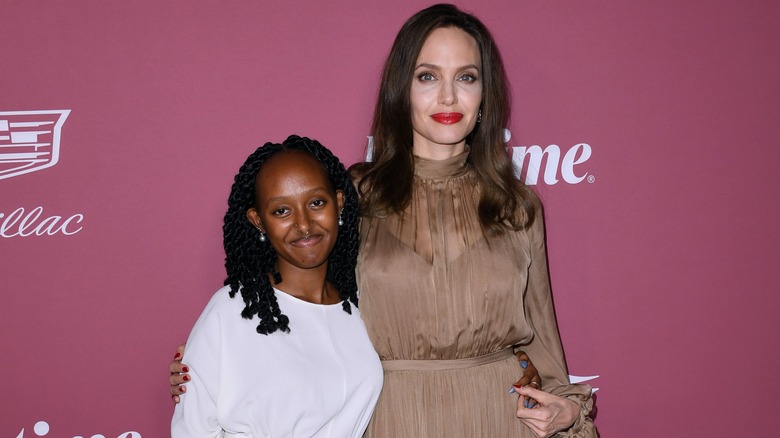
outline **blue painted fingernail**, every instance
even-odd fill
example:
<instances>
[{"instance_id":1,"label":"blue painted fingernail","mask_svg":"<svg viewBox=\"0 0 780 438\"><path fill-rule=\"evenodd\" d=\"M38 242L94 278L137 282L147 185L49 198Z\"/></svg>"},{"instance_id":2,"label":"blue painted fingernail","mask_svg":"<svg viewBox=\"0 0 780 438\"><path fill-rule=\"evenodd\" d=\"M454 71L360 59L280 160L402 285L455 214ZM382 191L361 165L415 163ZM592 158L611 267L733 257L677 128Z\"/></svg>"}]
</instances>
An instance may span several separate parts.
<instances>
[{"instance_id":1,"label":"blue painted fingernail","mask_svg":"<svg viewBox=\"0 0 780 438\"><path fill-rule=\"evenodd\" d=\"M520 365L523 369L527 368L528 364L529 363L525 360L521 360Z\"/></svg>"},{"instance_id":2,"label":"blue painted fingernail","mask_svg":"<svg viewBox=\"0 0 780 438\"><path fill-rule=\"evenodd\" d=\"M509 389L509 394L512 394L516 392L516 390L514 386Z\"/></svg>"}]
</instances>

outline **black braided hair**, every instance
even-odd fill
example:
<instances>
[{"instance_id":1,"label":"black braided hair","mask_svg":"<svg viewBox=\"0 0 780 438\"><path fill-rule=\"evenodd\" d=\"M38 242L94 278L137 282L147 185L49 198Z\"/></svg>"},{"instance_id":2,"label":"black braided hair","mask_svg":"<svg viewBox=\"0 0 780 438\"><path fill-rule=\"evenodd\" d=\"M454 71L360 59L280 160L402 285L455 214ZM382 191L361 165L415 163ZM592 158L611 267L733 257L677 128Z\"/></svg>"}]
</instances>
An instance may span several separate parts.
<instances>
[{"instance_id":1,"label":"black braided hair","mask_svg":"<svg viewBox=\"0 0 780 438\"><path fill-rule=\"evenodd\" d=\"M269 278L269 274L277 284L283 279L275 269L277 254L270 242L259 240L260 233L246 217L247 210L255 206L255 190L256 178L264 163L277 154L284 151L301 151L312 155L325 169L333 190L342 190L344 194L344 204L340 215L344 225L339 226L337 241L328 258L327 280L336 286L342 298L344 311L351 314L350 302L358 306L355 270L359 243L357 195L348 173L336 156L317 141L308 138L291 135L282 144L266 143L248 157L235 177L228 202L228 209L224 217L223 242L226 255L225 264L227 275L224 285L229 285L231 299L240 290L245 306L241 313L242 318L251 319L256 315L259 319L257 333L268 335L278 330L289 332L289 318L281 312Z\"/></svg>"}]
</instances>

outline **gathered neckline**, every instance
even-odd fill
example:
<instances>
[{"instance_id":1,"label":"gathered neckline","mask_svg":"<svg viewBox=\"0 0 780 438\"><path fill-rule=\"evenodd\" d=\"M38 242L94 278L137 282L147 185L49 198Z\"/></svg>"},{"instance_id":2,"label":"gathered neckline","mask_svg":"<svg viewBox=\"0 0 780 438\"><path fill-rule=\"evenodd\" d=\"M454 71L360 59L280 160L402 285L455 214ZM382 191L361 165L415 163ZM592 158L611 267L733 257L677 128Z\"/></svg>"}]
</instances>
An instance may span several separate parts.
<instances>
[{"instance_id":1,"label":"gathered neckline","mask_svg":"<svg viewBox=\"0 0 780 438\"><path fill-rule=\"evenodd\" d=\"M470 150L468 147L462 153L443 160L434 160L417 156L413 156L414 162L414 175L419 178L424 179L437 179L457 177L468 173L469 167L467 164L467 160Z\"/></svg>"}]
</instances>

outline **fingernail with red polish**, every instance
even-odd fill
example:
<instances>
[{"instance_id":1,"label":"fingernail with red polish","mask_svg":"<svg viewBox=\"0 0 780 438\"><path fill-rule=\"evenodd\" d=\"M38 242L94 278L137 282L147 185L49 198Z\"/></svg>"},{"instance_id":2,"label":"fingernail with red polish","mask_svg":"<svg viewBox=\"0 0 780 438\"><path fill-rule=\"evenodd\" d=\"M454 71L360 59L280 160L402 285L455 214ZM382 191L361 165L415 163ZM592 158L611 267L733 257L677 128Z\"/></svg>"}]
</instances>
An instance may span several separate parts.
<instances>
[{"instance_id":1,"label":"fingernail with red polish","mask_svg":"<svg viewBox=\"0 0 780 438\"><path fill-rule=\"evenodd\" d=\"M178 353L178 351L175 355L174 360L175 358L175 360L180 358L181 357L181 353Z\"/></svg>"},{"instance_id":2,"label":"fingernail with red polish","mask_svg":"<svg viewBox=\"0 0 780 438\"><path fill-rule=\"evenodd\" d=\"M189 372L188 366L184 366L182 369L182 372L186 373Z\"/></svg>"},{"instance_id":3,"label":"fingernail with red polish","mask_svg":"<svg viewBox=\"0 0 780 438\"><path fill-rule=\"evenodd\" d=\"M190 377L188 375L184 375L183 378L184 381L186 382L190 381Z\"/></svg>"}]
</instances>

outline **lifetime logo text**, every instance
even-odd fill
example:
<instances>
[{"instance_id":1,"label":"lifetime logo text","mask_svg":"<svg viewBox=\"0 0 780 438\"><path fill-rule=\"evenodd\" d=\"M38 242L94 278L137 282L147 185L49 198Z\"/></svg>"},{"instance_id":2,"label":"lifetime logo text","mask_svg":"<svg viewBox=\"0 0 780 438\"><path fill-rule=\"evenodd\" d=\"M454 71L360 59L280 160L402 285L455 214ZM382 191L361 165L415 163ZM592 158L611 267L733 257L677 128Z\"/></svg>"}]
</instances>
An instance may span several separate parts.
<instances>
[{"instance_id":1,"label":"lifetime logo text","mask_svg":"<svg viewBox=\"0 0 780 438\"><path fill-rule=\"evenodd\" d=\"M523 178L526 185L537 185L543 161L544 165L543 182L548 185L553 185L559 182L558 175L568 184L577 184L586 179L591 183L595 181L595 177L586 171L575 172L575 168L586 162L591 157L592 149L587 143L580 143L573 146L564 153L561 160L561 149L558 145L552 144L543 149L537 145L529 146L517 146L511 147L512 160L517 178Z\"/></svg>"},{"instance_id":2,"label":"lifetime logo text","mask_svg":"<svg viewBox=\"0 0 780 438\"><path fill-rule=\"evenodd\" d=\"M37 437L43 437L49 434L50 428L49 424L45 421L39 421L33 426L33 431ZM134 431L129 431L119 435L117 438L142 438L141 433ZM25 438L25 432L24 427L20 432L16 438ZM96 434L91 436L91 438L107 438L102 434ZM82 438L84 437L79 436L78 436L72 438Z\"/></svg>"}]
</instances>

